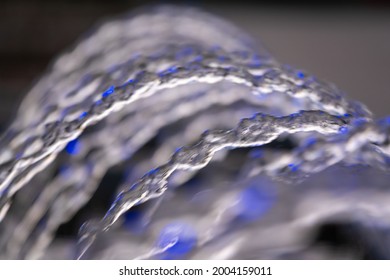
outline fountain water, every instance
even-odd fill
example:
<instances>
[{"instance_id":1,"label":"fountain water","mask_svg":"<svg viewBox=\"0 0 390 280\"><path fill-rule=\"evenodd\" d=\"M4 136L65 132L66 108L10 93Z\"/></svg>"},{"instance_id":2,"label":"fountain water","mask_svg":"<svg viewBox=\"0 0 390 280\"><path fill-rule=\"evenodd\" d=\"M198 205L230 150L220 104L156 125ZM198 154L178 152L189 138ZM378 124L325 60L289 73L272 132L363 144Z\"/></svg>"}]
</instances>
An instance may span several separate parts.
<instances>
[{"instance_id":1,"label":"fountain water","mask_svg":"<svg viewBox=\"0 0 390 280\"><path fill-rule=\"evenodd\" d=\"M327 218L341 215L359 220L388 226L385 203L388 195L383 187L388 179L390 147L389 135L390 121L386 119L376 121L364 105L347 99L339 89L306 73L278 63L270 54L239 29L218 18L196 9L165 6L139 12L106 22L55 61L48 71L28 93L21 105L16 118L4 134L0 146L0 214L1 226L0 253L3 258L266 258L305 257L308 232ZM115 198L104 216L94 213L95 218L81 226L78 242L73 238L65 241L55 236L59 226L75 216L100 188L108 188ZM105 176L113 170L121 174L121 183L102 183ZM337 183L327 181L336 175L347 179L336 188ZM334 190L350 195L334 197Z\"/></svg>"}]
</instances>

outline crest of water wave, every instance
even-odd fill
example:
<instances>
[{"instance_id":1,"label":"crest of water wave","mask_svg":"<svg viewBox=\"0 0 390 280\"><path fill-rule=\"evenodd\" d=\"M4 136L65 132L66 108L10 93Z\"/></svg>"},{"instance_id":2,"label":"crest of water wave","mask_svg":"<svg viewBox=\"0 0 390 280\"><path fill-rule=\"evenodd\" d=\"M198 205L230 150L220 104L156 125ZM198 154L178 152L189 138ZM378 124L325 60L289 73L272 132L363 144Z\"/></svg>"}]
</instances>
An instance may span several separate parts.
<instances>
[{"instance_id":1,"label":"crest of water wave","mask_svg":"<svg viewBox=\"0 0 390 280\"><path fill-rule=\"evenodd\" d=\"M112 240L121 240L121 233L107 231L133 208L152 199L157 201L146 212L143 223L152 226L159 223L158 214L170 200L180 205L181 200L170 195L176 187L187 183L214 159L218 162L229 155L219 151L263 146L281 138L287 138L294 142L294 148L278 151L278 156L267 156L260 162L247 158L238 178L231 178L227 186L239 180L260 181L259 174L276 177L288 170L305 174L317 173L340 162L367 164L387 170L389 159L388 120L373 121L370 111L361 104L349 100L334 85L321 81L307 73L280 64L247 35L227 22L196 9L169 7L150 9L106 22L55 61L52 66L25 97L15 119L1 139L0 201L2 236L0 245L3 258L38 258L50 251L50 245L59 226L70 219L90 200L107 171L118 165L126 165L148 142L165 129L165 133L151 157L143 155L133 168L133 172L121 185L116 198L103 218L86 223L82 228L75 255L67 257L82 257L98 238L110 236ZM235 208L237 195L248 197L245 187L239 194L216 186L220 191L211 195L214 199L212 204L223 205L222 209L235 209L227 219L211 209L202 215L209 216L199 227L211 229L193 243L194 256L201 256L210 249L209 244L230 228L225 222L233 217L245 215ZM139 240L129 241L127 257L146 258L169 255L183 232L186 241L196 239L188 228L175 225L173 243L162 241L154 248L146 238L140 247L135 245ZM234 257L245 246L239 237L229 247L230 253L214 248L216 258ZM94 249L95 257L117 257L123 254L108 245L108 249ZM220 181L229 176L224 170L217 176L211 170L206 177L210 180L212 174ZM183 213L191 214L187 206L182 206ZM243 227L241 234L254 234L253 229L247 233ZM142 174L153 166L153 171Z\"/></svg>"}]
</instances>

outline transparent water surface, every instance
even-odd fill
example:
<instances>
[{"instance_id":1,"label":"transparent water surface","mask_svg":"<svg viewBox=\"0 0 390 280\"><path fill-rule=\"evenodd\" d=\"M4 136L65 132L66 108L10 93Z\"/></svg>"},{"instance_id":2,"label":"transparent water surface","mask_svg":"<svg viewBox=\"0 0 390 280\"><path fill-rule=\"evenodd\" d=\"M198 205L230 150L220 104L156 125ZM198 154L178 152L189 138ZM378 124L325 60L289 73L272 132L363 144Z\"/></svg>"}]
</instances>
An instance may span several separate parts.
<instances>
[{"instance_id":1,"label":"transparent water surface","mask_svg":"<svg viewBox=\"0 0 390 280\"><path fill-rule=\"evenodd\" d=\"M216 259L358 258L363 256L348 249L334 250L317 242L319 228L325 223L341 221L351 223L363 233L361 243L374 252L373 258L387 258L387 210L390 143L389 138L390 119L376 120L363 104L350 100L335 86L303 71L281 64L247 34L221 19L196 9L165 6L134 12L105 22L56 59L48 70L26 95L13 122L4 133L0 143L0 257L6 259L67 258L106 259Z\"/></svg>"}]
</instances>

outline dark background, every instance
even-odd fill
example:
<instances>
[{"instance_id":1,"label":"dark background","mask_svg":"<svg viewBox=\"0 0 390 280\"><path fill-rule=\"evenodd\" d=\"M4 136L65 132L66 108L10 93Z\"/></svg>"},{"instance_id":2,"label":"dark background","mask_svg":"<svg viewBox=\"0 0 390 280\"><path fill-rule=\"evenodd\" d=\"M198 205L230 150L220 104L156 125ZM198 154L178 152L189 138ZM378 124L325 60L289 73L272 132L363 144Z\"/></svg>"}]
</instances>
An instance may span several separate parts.
<instances>
[{"instance_id":1,"label":"dark background","mask_svg":"<svg viewBox=\"0 0 390 280\"><path fill-rule=\"evenodd\" d=\"M33 83L57 54L72 43L98 20L105 17L116 15L146 4L178 3L198 6L228 19L261 40L266 47L282 62L304 69L320 77L333 82L348 93L351 98L360 100L365 103L380 117L389 113L390 49L390 6L388 1L359 1L330 4L331 1L294 2L290 1L201 1L185 1L87 0L77 1L53 0L49 1L37 0L17 0L15 1L0 1L0 126L10 121L18 103Z\"/></svg>"}]
</instances>

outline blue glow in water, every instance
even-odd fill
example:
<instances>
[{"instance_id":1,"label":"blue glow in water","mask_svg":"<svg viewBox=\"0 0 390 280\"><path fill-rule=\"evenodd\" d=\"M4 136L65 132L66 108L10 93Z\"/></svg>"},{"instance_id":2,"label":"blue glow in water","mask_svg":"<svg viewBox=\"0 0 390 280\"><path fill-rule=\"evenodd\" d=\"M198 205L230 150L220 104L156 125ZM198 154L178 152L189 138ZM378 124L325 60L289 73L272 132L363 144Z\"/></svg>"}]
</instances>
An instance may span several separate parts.
<instances>
[{"instance_id":1,"label":"blue glow in water","mask_svg":"<svg viewBox=\"0 0 390 280\"><path fill-rule=\"evenodd\" d=\"M380 123L387 126L388 125L390 125L390 116L388 116L384 118L379 121L379 123Z\"/></svg>"},{"instance_id":2,"label":"blue glow in water","mask_svg":"<svg viewBox=\"0 0 390 280\"><path fill-rule=\"evenodd\" d=\"M172 66L164 70L157 74L161 77L165 76L169 74L174 73L178 70L177 66Z\"/></svg>"},{"instance_id":3,"label":"blue glow in water","mask_svg":"<svg viewBox=\"0 0 390 280\"><path fill-rule=\"evenodd\" d=\"M251 222L259 219L271 209L275 201L275 197L271 189L266 188L253 185L251 185L241 191L238 196L238 203L236 207L237 213L237 217L245 221Z\"/></svg>"},{"instance_id":4,"label":"blue glow in water","mask_svg":"<svg viewBox=\"0 0 390 280\"><path fill-rule=\"evenodd\" d=\"M298 71L296 74L297 77L301 79L305 78L305 74L301 71Z\"/></svg>"},{"instance_id":5,"label":"blue glow in water","mask_svg":"<svg viewBox=\"0 0 390 280\"><path fill-rule=\"evenodd\" d=\"M115 88L113 87L115 86L111 86L108 90L103 93L102 96L103 98L107 97L113 93L114 93Z\"/></svg>"},{"instance_id":6,"label":"blue glow in water","mask_svg":"<svg viewBox=\"0 0 390 280\"><path fill-rule=\"evenodd\" d=\"M353 122L353 125L356 126L361 126L365 124L366 123L368 122L363 118L357 118L359 119L355 119Z\"/></svg>"},{"instance_id":7,"label":"blue glow in water","mask_svg":"<svg viewBox=\"0 0 390 280\"><path fill-rule=\"evenodd\" d=\"M177 70L178 69L177 66L173 66L169 68L164 71L166 75L167 74L175 73Z\"/></svg>"},{"instance_id":8,"label":"blue glow in water","mask_svg":"<svg viewBox=\"0 0 390 280\"><path fill-rule=\"evenodd\" d=\"M178 69L178 67L177 66L173 66L169 68L166 70L166 71L170 73L173 73L177 71Z\"/></svg>"},{"instance_id":9,"label":"blue glow in water","mask_svg":"<svg viewBox=\"0 0 390 280\"><path fill-rule=\"evenodd\" d=\"M80 120L84 119L87 115L88 113L89 112L84 112L80 114L79 119Z\"/></svg>"},{"instance_id":10,"label":"blue glow in water","mask_svg":"<svg viewBox=\"0 0 390 280\"><path fill-rule=\"evenodd\" d=\"M156 169L153 169L146 173L146 175L152 175L157 173L160 169L158 168L154 168Z\"/></svg>"},{"instance_id":11,"label":"blue glow in water","mask_svg":"<svg viewBox=\"0 0 390 280\"><path fill-rule=\"evenodd\" d=\"M295 172L299 170L299 165L298 164L294 164L292 163L288 165L288 166L292 172Z\"/></svg>"},{"instance_id":12,"label":"blue glow in water","mask_svg":"<svg viewBox=\"0 0 390 280\"><path fill-rule=\"evenodd\" d=\"M252 58L249 64L250 67L260 67L262 64L262 62L259 56L258 55L254 55L253 57L252 55Z\"/></svg>"},{"instance_id":13,"label":"blue glow in water","mask_svg":"<svg viewBox=\"0 0 390 280\"><path fill-rule=\"evenodd\" d=\"M339 131L341 134L345 134L348 133L348 128L345 126L341 126L343 127L340 127Z\"/></svg>"},{"instance_id":14,"label":"blue glow in water","mask_svg":"<svg viewBox=\"0 0 390 280\"><path fill-rule=\"evenodd\" d=\"M261 65L261 61L259 60L252 60L249 64L250 67L260 67ZM258 76L261 77L263 76Z\"/></svg>"},{"instance_id":15,"label":"blue glow in water","mask_svg":"<svg viewBox=\"0 0 390 280\"><path fill-rule=\"evenodd\" d=\"M252 149L249 154L250 157L253 158L262 158L264 156L264 152L263 149L259 148L254 148L256 149Z\"/></svg>"},{"instance_id":16,"label":"blue glow in water","mask_svg":"<svg viewBox=\"0 0 390 280\"><path fill-rule=\"evenodd\" d=\"M317 138L313 137L309 137L305 142L305 145L306 147L314 145L316 142L317 144Z\"/></svg>"},{"instance_id":17,"label":"blue glow in water","mask_svg":"<svg viewBox=\"0 0 390 280\"><path fill-rule=\"evenodd\" d=\"M195 229L190 225L186 223L182 222L174 222L165 226L162 230L157 241L157 247L161 249L169 247L164 253L162 257L169 259L174 258L181 257L185 255L191 251L196 245L197 241L197 235Z\"/></svg>"},{"instance_id":18,"label":"blue glow in water","mask_svg":"<svg viewBox=\"0 0 390 280\"><path fill-rule=\"evenodd\" d=\"M75 139L75 140L70 141L67 145L65 149L67 153L71 155L75 155L79 153L80 149L80 144L78 140L79 139Z\"/></svg>"},{"instance_id":19,"label":"blue glow in water","mask_svg":"<svg viewBox=\"0 0 390 280\"><path fill-rule=\"evenodd\" d=\"M133 211L128 211L124 216L124 227L131 232L135 234L141 234L145 232L146 226L146 221L145 223L143 212L139 210L131 210Z\"/></svg>"},{"instance_id":20,"label":"blue glow in water","mask_svg":"<svg viewBox=\"0 0 390 280\"><path fill-rule=\"evenodd\" d=\"M301 113L299 112L295 113L293 113L288 116L290 121L295 121L293 120L301 115Z\"/></svg>"}]
</instances>

